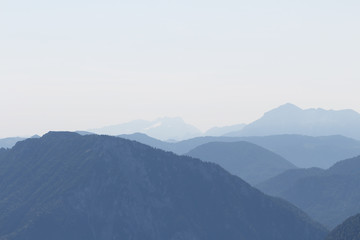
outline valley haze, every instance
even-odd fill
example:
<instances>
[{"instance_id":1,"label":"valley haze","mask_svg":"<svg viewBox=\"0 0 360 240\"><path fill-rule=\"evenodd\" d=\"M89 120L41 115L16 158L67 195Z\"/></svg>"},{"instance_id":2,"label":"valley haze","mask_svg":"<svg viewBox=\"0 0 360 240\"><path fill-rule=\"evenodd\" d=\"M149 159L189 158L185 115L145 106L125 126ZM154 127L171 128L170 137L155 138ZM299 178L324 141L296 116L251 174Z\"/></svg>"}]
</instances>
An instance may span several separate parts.
<instances>
[{"instance_id":1,"label":"valley haze","mask_svg":"<svg viewBox=\"0 0 360 240\"><path fill-rule=\"evenodd\" d=\"M268 0L245 1L231 0L152 0L68 0L56 1L34 0L0 0L0 240L281 240L360 240L360 43L360 0L304 0L300 1Z\"/></svg>"}]
</instances>

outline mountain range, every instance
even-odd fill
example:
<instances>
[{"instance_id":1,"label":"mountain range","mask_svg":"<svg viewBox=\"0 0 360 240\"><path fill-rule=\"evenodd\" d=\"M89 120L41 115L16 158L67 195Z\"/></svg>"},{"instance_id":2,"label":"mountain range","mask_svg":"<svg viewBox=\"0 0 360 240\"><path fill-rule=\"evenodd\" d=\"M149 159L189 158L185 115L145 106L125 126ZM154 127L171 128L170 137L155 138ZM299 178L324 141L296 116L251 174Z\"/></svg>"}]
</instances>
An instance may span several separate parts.
<instances>
[{"instance_id":1,"label":"mountain range","mask_svg":"<svg viewBox=\"0 0 360 240\"><path fill-rule=\"evenodd\" d=\"M174 141L186 139L202 135L201 131L195 127L189 124L185 123L182 119L178 117L174 118L159 118L153 121L137 120L121 124L109 126L101 128L87 130L90 132L98 134L115 135L136 133L137 132L144 133L154 138L160 139L164 141Z\"/></svg>"},{"instance_id":2,"label":"mountain range","mask_svg":"<svg viewBox=\"0 0 360 240\"><path fill-rule=\"evenodd\" d=\"M207 143L214 142L230 142L247 141L269 150L281 156L296 166L305 168L314 167L328 168L338 161L355 156L360 155L360 142L349 138L337 135L337 136L314 137L298 135L279 135L260 137L261 136L251 137L199 137L173 143L165 142L152 138L144 134L136 133L137 134L124 135L120 135L120 137L136 141L167 151L171 151L177 154L185 154L195 148Z\"/></svg>"},{"instance_id":3,"label":"mountain range","mask_svg":"<svg viewBox=\"0 0 360 240\"><path fill-rule=\"evenodd\" d=\"M316 109L313 108L304 110L292 104L288 103L265 113L261 118L245 126L241 130L226 134L226 136L262 136L288 134L297 134L311 136L318 136L341 135L360 140L360 114L353 110L325 110L320 108Z\"/></svg>"},{"instance_id":4,"label":"mountain range","mask_svg":"<svg viewBox=\"0 0 360 240\"><path fill-rule=\"evenodd\" d=\"M360 155L360 141L338 135L336 136L315 137L299 135L279 135L260 137L261 136L249 137L199 137L177 142L169 142L163 141L153 138L141 133L127 134L119 135L119 137L137 141L147 145L167 151L171 151L177 154L184 154L201 145L211 142L230 142L245 141L250 142L269 150L281 156L293 164L298 167L307 168L313 167L328 168L338 161L344 159ZM0 147L9 148L19 141L25 140L25 138L8 138L6 139L0 139ZM78 131L79 135L85 135L94 134L90 132Z\"/></svg>"},{"instance_id":5,"label":"mountain range","mask_svg":"<svg viewBox=\"0 0 360 240\"><path fill-rule=\"evenodd\" d=\"M139 120L87 131L69 132L49 132L42 137L36 136L28 139L19 137L0 139L0 240L121 239L193 240L222 239L273 240L292 239L323 240L328 231L321 225L333 230L325 240L358 238L358 216L350 217L360 212L360 140L360 114L352 110L302 109L292 104L285 104L264 114L261 118L247 125L243 124L213 128L204 133L179 118L162 118L152 121ZM111 137L97 134L116 135Z\"/></svg>"},{"instance_id":6,"label":"mountain range","mask_svg":"<svg viewBox=\"0 0 360 240\"><path fill-rule=\"evenodd\" d=\"M183 140L196 137L205 136L227 136L231 137L279 135L290 134L310 136L324 136L339 135L360 140L360 114L353 110L348 109L342 110L327 110L319 108L302 109L291 103L287 103L267 112L260 118L248 124L238 124L230 126L220 127L214 127L203 133L195 127L186 123L180 118L162 118L152 121L138 120L122 124L96 129L88 130L91 132L102 134L115 135L139 133L144 133L152 137L162 140Z\"/></svg>"},{"instance_id":7,"label":"mountain range","mask_svg":"<svg viewBox=\"0 0 360 240\"><path fill-rule=\"evenodd\" d=\"M301 135L295 135L277 135L261 137L243 137L242 140L254 143L280 155L298 167L307 168L315 167L324 168L329 168L338 161L360 155L360 141L339 135L314 137Z\"/></svg>"},{"instance_id":8,"label":"mountain range","mask_svg":"<svg viewBox=\"0 0 360 240\"><path fill-rule=\"evenodd\" d=\"M108 240L112 239L155 240L216 240L221 239L236 240L240 239L253 240L322 240L328 232L297 208L283 200L267 196L237 177L230 174L214 163L206 163L196 159L158 150L142 144L116 137L92 135L82 136L76 133L62 132L51 132L38 139L29 139L19 142L11 149L1 149L0 157L0 240L64 240L95 239Z\"/></svg>"},{"instance_id":9,"label":"mountain range","mask_svg":"<svg viewBox=\"0 0 360 240\"><path fill-rule=\"evenodd\" d=\"M240 177L250 184L257 184L288 170L296 167L284 158L268 150L254 144L243 141L238 142L213 142L205 144L195 148L186 154L184 155L195 157L207 162L213 162L218 164L231 173Z\"/></svg>"},{"instance_id":10,"label":"mountain range","mask_svg":"<svg viewBox=\"0 0 360 240\"><path fill-rule=\"evenodd\" d=\"M296 205L325 226L331 229L338 225L347 218L355 214L360 212L360 156L340 161L329 168L325 170L313 168L309 169L299 169L289 170L262 183L256 186L265 193L282 198Z\"/></svg>"},{"instance_id":11,"label":"mountain range","mask_svg":"<svg viewBox=\"0 0 360 240\"><path fill-rule=\"evenodd\" d=\"M226 136L233 137L256 136L282 135L286 134L312 136L324 136L339 135L360 140L360 123L360 114L353 110L327 110L319 108L302 109L291 103L287 103L267 112L260 118L248 124L238 124L227 126L211 128L203 132L194 126L184 122L183 118L177 117L163 117L152 121L142 120L136 120L128 122L79 132L89 132L98 134L113 135L127 135L137 133L143 133L151 137L165 141L174 142L202 136ZM2 144L0 140L0 147L8 147L9 145Z\"/></svg>"},{"instance_id":12,"label":"mountain range","mask_svg":"<svg viewBox=\"0 0 360 240\"><path fill-rule=\"evenodd\" d=\"M229 126L217 127L211 128L204 132L202 132L194 126L184 122L183 118L177 117L173 118L165 117L163 118L159 118L153 121L140 120L136 120L116 125L108 126L100 128L87 130L90 132L98 134L114 135L112 136L121 135L130 135L136 133L142 133L154 138L164 141L169 141L171 142L184 140L196 137L205 136L221 136L232 132L241 130L246 124L237 124ZM88 132L86 131L78 131L81 132Z\"/></svg>"}]
</instances>

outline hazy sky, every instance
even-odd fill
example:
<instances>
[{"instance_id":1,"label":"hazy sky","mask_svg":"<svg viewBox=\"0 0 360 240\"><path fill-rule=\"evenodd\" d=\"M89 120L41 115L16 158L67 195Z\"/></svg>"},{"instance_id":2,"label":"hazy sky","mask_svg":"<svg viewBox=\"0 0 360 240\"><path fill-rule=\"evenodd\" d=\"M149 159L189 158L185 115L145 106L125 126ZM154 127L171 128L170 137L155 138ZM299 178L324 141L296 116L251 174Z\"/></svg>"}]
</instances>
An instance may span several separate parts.
<instances>
[{"instance_id":1,"label":"hazy sky","mask_svg":"<svg viewBox=\"0 0 360 240\"><path fill-rule=\"evenodd\" d=\"M43 133L49 130L70 130L94 128L140 118L150 120L164 116L179 116L203 130L214 125L225 125L250 122L261 116L264 112L287 102L291 102L303 108L318 107L329 109L351 108L360 112L360 0L303 0L288 1L254 0L250 1L232 0L180 0L154 1L137 0L64 0L60 1L38 0L0 0L0 104L1 110L0 137Z\"/></svg>"}]
</instances>

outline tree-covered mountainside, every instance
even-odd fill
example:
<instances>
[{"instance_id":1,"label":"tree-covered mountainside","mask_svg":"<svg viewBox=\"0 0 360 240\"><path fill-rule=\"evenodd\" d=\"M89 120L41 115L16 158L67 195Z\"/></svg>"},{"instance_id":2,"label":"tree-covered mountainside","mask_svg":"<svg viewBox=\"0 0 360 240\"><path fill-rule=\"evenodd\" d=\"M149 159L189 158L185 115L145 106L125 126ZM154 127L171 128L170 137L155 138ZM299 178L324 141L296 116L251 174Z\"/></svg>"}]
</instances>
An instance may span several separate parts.
<instances>
[{"instance_id":1,"label":"tree-covered mountainside","mask_svg":"<svg viewBox=\"0 0 360 240\"><path fill-rule=\"evenodd\" d=\"M214 142L205 144L195 148L188 153L186 155L198 158L204 161L217 163L218 164L231 173L240 177L250 184L257 184L277 175L287 170L295 168L295 166L282 157L268 150L254 144L243 141L238 142Z\"/></svg>"},{"instance_id":2,"label":"tree-covered mountainside","mask_svg":"<svg viewBox=\"0 0 360 240\"><path fill-rule=\"evenodd\" d=\"M249 185L239 178L230 174L217 165L155 149L139 143L115 137L91 135L83 136L74 133L60 132L51 132L38 139L29 139L2 153L0 164L0 240L74 240L85 239L108 240L112 239L155 240L216 240L220 239L273 240L322 240L327 233L320 225L314 222L300 210L285 201L267 196Z\"/></svg>"},{"instance_id":3,"label":"tree-covered mountainside","mask_svg":"<svg viewBox=\"0 0 360 240\"><path fill-rule=\"evenodd\" d=\"M317 176L321 175L321 173L325 171L325 170L318 168L308 168L310 169L296 168L298 169L294 169L288 170L282 173L263 182L256 185L256 187L271 195L277 196L284 192L293 187L294 184L301 179L313 176Z\"/></svg>"},{"instance_id":4,"label":"tree-covered mountainside","mask_svg":"<svg viewBox=\"0 0 360 240\"><path fill-rule=\"evenodd\" d=\"M302 169L290 170L268 180L261 184L257 185L258 188L268 194L286 199L306 212L316 220L331 229L338 225L347 218L359 212L360 212L360 156L342 161L337 163L329 169L325 170L313 168L314 169Z\"/></svg>"},{"instance_id":5,"label":"tree-covered mountainside","mask_svg":"<svg viewBox=\"0 0 360 240\"><path fill-rule=\"evenodd\" d=\"M351 217L338 226L332 231L329 234L325 240L359 240L360 238L360 213L356 215Z\"/></svg>"}]
</instances>

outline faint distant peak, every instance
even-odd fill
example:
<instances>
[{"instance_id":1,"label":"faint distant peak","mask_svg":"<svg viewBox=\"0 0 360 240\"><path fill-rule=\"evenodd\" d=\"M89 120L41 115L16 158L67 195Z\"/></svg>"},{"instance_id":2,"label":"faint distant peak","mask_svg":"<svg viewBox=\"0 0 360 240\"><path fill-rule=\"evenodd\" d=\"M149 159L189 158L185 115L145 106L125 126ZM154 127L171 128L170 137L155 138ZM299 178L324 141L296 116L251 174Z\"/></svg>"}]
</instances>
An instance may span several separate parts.
<instances>
[{"instance_id":1,"label":"faint distant peak","mask_svg":"<svg viewBox=\"0 0 360 240\"><path fill-rule=\"evenodd\" d=\"M143 133L153 138L164 140L170 139L181 140L199 136L202 134L201 131L194 126L187 123L180 117L162 117L152 121L142 120L137 120L124 123L116 125L106 126L101 128L93 129L88 130L97 134L115 135L115 136L124 134Z\"/></svg>"},{"instance_id":2,"label":"faint distant peak","mask_svg":"<svg viewBox=\"0 0 360 240\"><path fill-rule=\"evenodd\" d=\"M273 113L280 114L288 114L294 112L298 112L303 111L302 109L295 105L291 103L287 103L280 106L265 113L264 115L275 114Z\"/></svg>"},{"instance_id":3,"label":"faint distant peak","mask_svg":"<svg viewBox=\"0 0 360 240\"><path fill-rule=\"evenodd\" d=\"M277 108L276 109L292 110L302 110L302 109L295 105L291 103L288 103L284 104L280 106Z\"/></svg>"}]
</instances>

